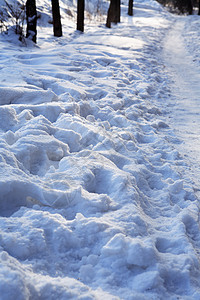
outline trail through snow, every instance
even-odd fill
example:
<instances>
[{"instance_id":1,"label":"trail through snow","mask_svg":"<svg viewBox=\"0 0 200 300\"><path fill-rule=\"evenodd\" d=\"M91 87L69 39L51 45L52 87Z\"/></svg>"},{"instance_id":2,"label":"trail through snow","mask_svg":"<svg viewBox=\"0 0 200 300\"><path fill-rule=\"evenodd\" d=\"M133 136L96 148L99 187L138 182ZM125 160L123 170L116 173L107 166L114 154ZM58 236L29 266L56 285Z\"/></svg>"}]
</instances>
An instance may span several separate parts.
<instances>
[{"instance_id":1,"label":"trail through snow","mask_svg":"<svg viewBox=\"0 0 200 300\"><path fill-rule=\"evenodd\" d=\"M186 157L190 166L190 171L193 182L199 187L200 181L200 68L194 63L195 59L193 52L189 52L186 46L183 34L188 18L184 16L177 19L176 20L164 41L164 60L167 71L172 80L170 90L171 88L171 98L170 121L171 126L174 128L176 135L180 138L180 142L176 146L179 152Z\"/></svg>"},{"instance_id":2,"label":"trail through snow","mask_svg":"<svg viewBox=\"0 0 200 300\"><path fill-rule=\"evenodd\" d=\"M51 15L48 2L38 0L37 5L41 13L38 45L30 47L13 46L12 36L0 36L1 55L0 60L1 75L0 82L0 300L53 300L79 299L96 300L155 300L200 299L200 264L199 255L200 243L198 194L194 194L190 170L193 161L199 162L197 145L198 109L198 70L190 67L192 59L185 48L181 33L188 19L173 17L154 0L137 0L134 7L134 18L127 16L128 1L122 5L122 22L109 30L94 20L87 24L85 35L74 32L74 20L63 17L65 35L57 40L52 35L52 29L46 19ZM61 12L65 12L70 2L60 0ZM161 56L161 41L168 32ZM169 29L174 19L178 19L173 28Z\"/></svg>"}]
</instances>

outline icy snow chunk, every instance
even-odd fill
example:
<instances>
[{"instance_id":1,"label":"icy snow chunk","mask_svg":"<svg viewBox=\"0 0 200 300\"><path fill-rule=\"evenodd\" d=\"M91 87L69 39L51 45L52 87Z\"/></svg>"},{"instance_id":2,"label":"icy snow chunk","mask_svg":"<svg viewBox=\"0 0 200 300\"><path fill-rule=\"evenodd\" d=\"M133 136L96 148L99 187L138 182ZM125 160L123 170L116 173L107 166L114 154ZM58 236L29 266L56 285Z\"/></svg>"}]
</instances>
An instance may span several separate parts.
<instances>
[{"instance_id":1,"label":"icy snow chunk","mask_svg":"<svg viewBox=\"0 0 200 300\"><path fill-rule=\"evenodd\" d=\"M45 205L50 207L52 206L57 208L61 207L65 207L72 206L78 203L82 204L82 202L88 207L87 200L82 196L82 192L80 186L76 187L75 185L71 187L66 179L59 182L57 178L53 180L51 172L47 183L46 177L45 181L41 180L37 177L35 178L31 176L31 178L29 172L25 173L17 168L13 168L10 166L5 164L5 162L2 162L4 169L4 173L0 177L0 187L1 191L0 198L0 211L1 215L6 216L10 216L22 206L31 207L38 203L41 206ZM109 201L104 199L95 199L95 196L91 201L93 204L91 210L95 211L104 209L108 209L107 206L109 206ZM74 212L73 210L72 214L73 216Z\"/></svg>"},{"instance_id":2,"label":"icy snow chunk","mask_svg":"<svg viewBox=\"0 0 200 300\"><path fill-rule=\"evenodd\" d=\"M6 132L4 136L6 142L10 145L14 144L16 140L15 134L11 131L10 130Z\"/></svg>"},{"instance_id":3,"label":"icy snow chunk","mask_svg":"<svg viewBox=\"0 0 200 300\"><path fill-rule=\"evenodd\" d=\"M105 132L103 128L98 126L96 123L92 123L83 118L79 116L75 116L75 117L71 116L68 114L62 114L58 119L55 124L55 126L61 128L65 129L72 130L78 134L82 137L81 142L81 147L86 147L90 145L95 145L99 142L101 142L104 138Z\"/></svg>"},{"instance_id":4,"label":"icy snow chunk","mask_svg":"<svg viewBox=\"0 0 200 300\"><path fill-rule=\"evenodd\" d=\"M110 160L104 156L89 150L87 154L86 151L82 151L75 157L68 156L62 159L59 164L59 171L64 172L65 176L71 180L76 180L77 183L81 185L84 189L90 193L99 194L104 194L120 202L120 196L118 196L123 194L123 202L131 195L133 200L137 196L136 191L131 180L130 176L125 172L117 168L117 166Z\"/></svg>"},{"instance_id":5,"label":"icy snow chunk","mask_svg":"<svg viewBox=\"0 0 200 300\"><path fill-rule=\"evenodd\" d=\"M63 94L61 98L63 102L68 100L69 96L78 100L81 100L86 98L86 92L85 92L83 87L81 87L80 83L78 87L76 84L75 84L71 82L68 82L67 87L65 86L64 90L65 90L64 96Z\"/></svg>"},{"instance_id":6,"label":"icy snow chunk","mask_svg":"<svg viewBox=\"0 0 200 300\"><path fill-rule=\"evenodd\" d=\"M0 177L0 187L1 191L0 198L0 214L4 216L10 216L22 206L26 206L30 207L35 203L30 203L27 198L27 195L40 200L43 200L42 189L31 181L27 174L26 174L17 168L14 168L8 165L4 164L4 173Z\"/></svg>"},{"instance_id":7,"label":"icy snow chunk","mask_svg":"<svg viewBox=\"0 0 200 300\"><path fill-rule=\"evenodd\" d=\"M153 289L153 288L160 287L163 285L163 281L160 276L158 271L148 271L146 272L141 273L143 274L136 275L133 279L132 284L132 288L137 291L140 292L142 292Z\"/></svg>"},{"instance_id":8,"label":"icy snow chunk","mask_svg":"<svg viewBox=\"0 0 200 300\"><path fill-rule=\"evenodd\" d=\"M33 112L32 111L28 109L24 109L18 116L18 117L20 121L24 120L22 121L30 120L34 117L33 114Z\"/></svg>"},{"instance_id":9,"label":"icy snow chunk","mask_svg":"<svg viewBox=\"0 0 200 300\"><path fill-rule=\"evenodd\" d=\"M17 125L19 121L18 120L17 115L15 109L9 106L0 106L0 129L4 131L6 131Z\"/></svg>"},{"instance_id":10,"label":"icy snow chunk","mask_svg":"<svg viewBox=\"0 0 200 300\"><path fill-rule=\"evenodd\" d=\"M43 255L51 254L56 253L57 255L61 254L74 247L79 247L79 240L72 232L68 227L67 221L58 214L51 214L47 212L44 212L32 210L28 210L24 208L19 211L13 215L12 220L7 219L3 222L1 222L1 225L4 226L4 231L0 232L0 238L1 244L4 250L14 257L23 260L28 259L30 260L36 257Z\"/></svg>"},{"instance_id":11,"label":"icy snow chunk","mask_svg":"<svg viewBox=\"0 0 200 300\"><path fill-rule=\"evenodd\" d=\"M7 257L6 261L1 260L0 265L0 295L3 296L2 300L15 300L17 294L17 300L32 299L80 299L94 300L95 299L99 300L103 299L114 300L119 300L119 298L105 292L100 288L95 290L75 279L65 275L61 277L59 276L43 275L40 273L35 272L30 268L8 255L2 255Z\"/></svg>"},{"instance_id":12,"label":"icy snow chunk","mask_svg":"<svg viewBox=\"0 0 200 300\"><path fill-rule=\"evenodd\" d=\"M137 151L138 148L137 148L135 143L133 141L129 141L125 143L126 145L127 150L132 151Z\"/></svg>"},{"instance_id":13,"label":"icy snow chunk","mask_svg":"<svg viewBox=\"0 0 200 300\"><path fill-rule=\"evenodd\" d=\"M15 109L22 124L23 124L25 120L30 120L34 117L37 118L38 122L40 122L39 119L43 118L43 120L48 120L50 124L50 122L55 122L60 114L65 112L67 109L68 105L60 102L49 102L51 103L31 104L32 103L20 104L12 105Z\"/></svg>"},{"instance_id":14,"label":"icy snow chunk","mask_svg":"<svg viewBox=\"0 0 200 300\"><path fill-rule=\"evenodd\" d=\"M54 136L57 139L68 145L70 149L70 152L75 152L79 151L81 146L80 147L81 139L81 135L72 130L64 129L59 128L55 133Z\"/></svg>"},{"instance_id":15,"label":"icy snow chunk","mask_svg":"<svg viewBox=\"0 0 200 300\"><path fill-rule=\"evenodd\" d=\"M42 131L44 135L44 133L46 133L52 135L55 131L54 127L53 127L51 122L43 116L41 115L37 116L28 120L21 119L21 121L18 127L20 127L19 128L16 133L17 133L18 137L22 137L23 135L32 134L33 131L38 130Z\"/></svg>"},{"instance_id":16,"label":"icy snow chunk","mask_svg":"<svg viewBox=\"0 0 200 300\"><path fill-rule=\"evenodd\" d=\"M24 232L25 230L20 231L19 227L19 231L9 232L0 233L0 239L3 249L9 253L11 255L16 258L24 260L32 257L34 254L46 251L46 244L43 230L42 230L38 228L29 228L29 230L28 234Z\"/></svg>"},{"instance_id":17,"label":"icy snow chunk","mask_svg":"<svg viewBox=\"0 0 200 300\"><path fill-rule=\"evenodd\" d=\"M193 240L198 240L200 239L199 222L197 222L198 208L198 203L197 206L194 202L194 204L190 204L189 208L186 209L186 208L182 210L181 214L180 212L180 217L183 222L185 226L186 232Z\"/></svg>"},{"instance_id":18,"label":"icy snow chunk","mask_svg":"<svg viewBox=\"0 0 200 300\"><path fill-rule=\"evenodd\" d=\"M162 270L162 277L164 281L165 285L165 286L169 292L177 293L178 294L182 296L184 296L188 294L189 293L190 295L191 286L190 279L189 270L184 269L182 265L182 268L177 266L176 268L173 267L166 270Z\"/></svg>"},{"instance_id":19,"label":"icy snow chunk","mask_svg":"<svg viewBox=\"0 0 200 300\"><path fill-rule=\"evenodd\" d=\"M92 110L93 110L90 103L87 102L89 101L81 101L79 102L80 110L80 115L85 118L89 115L92 115Z\"/></svg>"},{"instance_id":20,"label":"icy snow chunk","mask_svg":"<svg viewBox=\"0 0 200 300\"><path fill-rule=\"evenodd\" d=\"M87 262L93 266L96 265L99 259L99 256L97 255L92 254L87 257Z\"/></svg>"},{"instance_id":21,"label":"icy snow chunk","mask_svg":"<svg viewBox=\"0 0 200 300\"><path fill-rule=\"evenodd\" d=\"M83 279L83 282L89 282L94 278L95 272L94 267L90 264L86 265L82 265L79 272L79 276L82 281Z\"/></svg>"},{"instance_id":22,"label":"icy snow chunk","mask_svg":"<svg viewBox=\"0 0 200 300\"><path fill-rule=\"evenodd\" d=\"M30 103L34 104L38 104L46 102L58 101L58 98L55 93L49 89L47 90L37 90L24 88L22 87L18 88L4 87L0 87L0 103L1 105L6 104L18 104L22 103L26 104Z\"/></svg>"},{"instance_id":23,"label":"icy snow chunk","mask_svg":"<svg viewBox=\"0 0 200 300\"><path fill-rule=\"evenodd\" d=\"M165 121L160 120L156 120L156 121L152 123L152 126L157 129L164 129L169 128L169 125L164 122Z\"/></svg>"},{"instance_id":24,"label":"icy snow chunk","mask_svg":"<svg viewBox=\"0 0 200 300\"><path fill-rule=\"evenodd\" d=\"M125 253L127 250L127 243L126 238L123 234L119 233L120 234L117 234L112 238L110 240L102 249L102 254L105 256L112 256L118 254L125 255Z\"/></svg>"},{"instance_id":25,"label":"icy snow chunk","mask_svg":"<svg viewBox=\"0 0 200 300\"><path fill-rule=\"evenodd\" d=\"M115 127L125 128L129 126L129 120L124 116L120 114L117 115L116 113L110 121L111 126L117 126Z\"/></svg>"},{"instance_id":26,"label":"icy snow chunk","mask_svg":"<svg viewBox=\"0 0 200 300\"><path fill-rule=\"evenodd\" d=\"M92 115L87 115L86 120L93 123L95 122L95 117Z\"/></svg>"},{"instance_id":27,"label":"icy snow chunk","mask_svg":"<svg viewBox=\"0 0 200 300\"><path fill-rule=\"evenodd\" d=\"M148 243L139 239L133 239L129 245L127 255L127 263L131 265L136 265L142 267L147 267L155 263L156 259L156 252L153 246L152 245L148 245Z\"/></svg>"},{"instance_id":28,"label":"icy snow chunk","mask_svg":"<svg viewBox=\"0 0 200 300\"><path fill-rule=\"evenodd\" d=\"M18 161L17 160L15 156L10 150L7 144L2 140L0 140L0 154L1 160L0 160L2 164L2 168L6 168L8 164L9 165L17 169L22 167Z\"/></svg>"},{"instance_id":29,"label":"icy snow chunk","mask_svg":"<svg viewBox=\"0 0 200 300\"><path fill-rule=\"evenodd\" d=\"M22 300L30 298L30 294L31 294L27 285L26 280L23 275L23 268L21 267L18 268L18 264L19 264L16 260L12 260L12 262L8 261L6 266L5 262L0 262L0 279L1 277L0 284L0 294L2 298L3 296L2 300L6 299L12 300L16 299L16 295L19 300Z\"/></svg>"},{"instance_id":30,"label":"icy snow chunk","mask_svg":"<svg viewBox=\"0 0 200 300\"><path fill-rule=\"evenodd\" d=\"M154 264L155 264L156 260L156 251L153 246L149 244L148 240L144 240L144 241L138 238L136 238L132 239L124 236L124 235L120 233L118 234L117 234L112 238L110 240L102 249L102 253L104 257L107 256L114 256L116 255L122 258L124 257L124 263L126 262L127 265L132 265L140 267L145 268Z\"/></svg>"},{"instance_id":31,"label":"icy snow chunk","mask_svg":"<svg viewBox=\"0 0 200 300\"><path fill-rule=\"evenodd\" d=\"M176 181L172 184L169 186L169 189L172 194L176 194L180 193L183 189L183 180L178 180Z\"/></svg>"},{"instance_id":32,"label":"icy snow chunk","mask_svg":"<svg viewBox=\"0 0 200 300\"><path fill-rule=\"evenodd\" d=\"M22 163L26 169L30 171L30 173L35 174L40 173L41 166L45 169L43 171L49 167L49 161L57 161L61 160L64 156L69 154L69 147L65 144L56 139L52 136L44 134L36 135L28 134L18 139L16 143L12 147L17 159Z\"/></svg>"},{"instance_id":33,"label":"icy snow chunk","mask_svg":"<svg viewBox=\"0 0 200 300\"><path fill-rule=\"evenodd\" d=\"M170 253L180 255L178 254L187 253L188 251L188 241L186 237L182 234L176 234L176 236L170 239L164 236L162 237L157 237L156 244L155 246L160 253ZM173 233L172 234L173 236Z\"/></svg>"}]
</instances>

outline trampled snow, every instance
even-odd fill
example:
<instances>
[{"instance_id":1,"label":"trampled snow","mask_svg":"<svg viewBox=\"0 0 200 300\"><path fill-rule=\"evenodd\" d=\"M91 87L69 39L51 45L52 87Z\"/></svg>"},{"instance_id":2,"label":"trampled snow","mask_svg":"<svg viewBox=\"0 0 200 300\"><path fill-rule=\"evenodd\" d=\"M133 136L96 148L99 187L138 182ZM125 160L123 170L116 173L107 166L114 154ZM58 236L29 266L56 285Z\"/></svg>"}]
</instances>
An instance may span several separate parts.
<instances>
[{"instance_id":1,"label":"trampled snow","mask_svg":"<svg viewBox=\"0 0 200 300\"><path fill-rule=\"evenodd\" d=\"M0 68L1 72L0 85L0 275L0 300L51 299L149 299L200 299L200 249L198 184L200 177L190 173L192 159L182 153L185 135L175 130L176 122L170 119L175 106L173 102L175 96L172 82L175 78L171 69L168 49L165 42L176 27L180 20L185 29L179 32L187 60L192 53L193 59L193 72L198 75L199 65L199 33L196 28L200 25L199 16L173 16L153 0L137 0L134 4L134 17L127 16L127 0L122 5L122 22L108 30L104 24L108 3L101 3L98 14L95 2L87 3L88 12L84 35L75 31L75 4L60 0L64 37L54 39L52 32L49 1L37 1L38 10L41 14L39 21L37 47L28 42L25 46L13 40L13 34L0 35Z\"/></svg>"}]
</instances>

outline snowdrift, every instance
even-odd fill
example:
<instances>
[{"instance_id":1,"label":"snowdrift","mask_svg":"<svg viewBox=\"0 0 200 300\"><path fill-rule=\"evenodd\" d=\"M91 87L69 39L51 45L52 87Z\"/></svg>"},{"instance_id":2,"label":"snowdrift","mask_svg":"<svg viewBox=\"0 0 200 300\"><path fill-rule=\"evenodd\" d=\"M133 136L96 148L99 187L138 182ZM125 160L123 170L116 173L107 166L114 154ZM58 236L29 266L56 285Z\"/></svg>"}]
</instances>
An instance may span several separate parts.
<instances>
[{"instance_id":1,"label":"snowdrift","mask_svg":"<svg viewBox=\"0 0 200 300\"><path fill-rule=\"evenodd\" d=\"M98 24L96 18L87 21L85 35L74 32L74 21L68 10L62 20L64 37L53 38L51 24L38 28L38 45L26 47L12 43L12 37L0 36L1 55L0 60L1 77L0 86L0 273L0 300L53 299L199 299L199 253L200 239L198 221L198 201L191 185L186 182L180 173L180 168L188 168L176 148L176 144L181 142L166 122L167 104L170 92L167 86L168 80L162 62L158 59L162 46L161 42L168 29L173 23L174 18L153 0L136 0L133 18L126 15L127 3L122 4L122 22L108 31L102 22L103 14ZM48 1L38 1L38 10L44 13L40 21L42 26L50 16ZM68 2L61 1L62 11L69 8Z\"/></svg>"}]
</instances>

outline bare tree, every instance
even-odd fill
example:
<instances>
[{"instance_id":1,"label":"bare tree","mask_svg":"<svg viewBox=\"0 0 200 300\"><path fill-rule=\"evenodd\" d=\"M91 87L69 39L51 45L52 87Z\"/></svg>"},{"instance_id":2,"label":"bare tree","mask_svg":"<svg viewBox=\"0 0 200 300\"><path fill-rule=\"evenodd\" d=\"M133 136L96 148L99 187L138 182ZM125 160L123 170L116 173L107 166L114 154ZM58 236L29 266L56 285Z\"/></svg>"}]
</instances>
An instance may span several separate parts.
<instances>
[{"instance_id":1,"label":"bare tree","mask_svg":"<svg viewBox=\"0 0 200 300\"><path fill-rule=\"evenodd\" d=\"M24 37L24 22L26 17L25 12L25 5L16 0L14 0L10 3L9 1L4 0L1 6L0 11L0 28L1 32L6 31L14 25L13 29L18 36L19 34L19 40L22 41Z\"/></svg>"},{"instance_id":2,"label":"bare tree","mask_svg":"<svg viewBox=\"0 0 200 300\"><path fill-rule=\"evenodd\" d=\"M188 0L188 12L191 16L193 12L193 1L192 0Z\"/></svg>"},{"instance_id":3,"label":"bare tree","mask_svg":"<svg viewBox=\"0 0 200 300\"><path fill-rule=\"evenodd\" d=\"M110 0L110 4L107 15L106 27L111 28L111 24L112 22L116 24L119 22L120 22L120 17L121 13L120 2L122 1L118 0Z\"/></svg>"},{"instance_id":4,"label":"bare tree","mask_svg":"<svg viewBox=\"0 0 200 300\"><path fill-rule=\"evenodd\" d=\"M85 4L85 0L78 0L77 5L77 30L78 30L82 32L84 32L84 16Z\"/></svg>"},{"instance_id":5,"label":"bare tree","mask_svg":"<svg viewBox=\"0 0 200 300\"><path fill-rule=\"evenodd\" d=\"M58 37L62 36L62 28L60 12L59 0L51 0L52 6L53 25L54 36Z\"/></svg>"},{"instance_id":6,"label":"bare tree","mask_svg":"<svg viewBox=\"0 0 200 300\"><path fill-rule=\"evenodd\" d=\"M116 0L116 15L114 23L115 21L115 23L119 23L120 22L121 12L121 0Z\"/></svg>"},{"instance_id":7,"label":"bare tree","mask_svg":"<svg viewBox=\"0 0 200 300\"><path fill-rule=\"evenodd\" d=\"M191 14L193 14L193 7L196 6L198 1L196 0L158 0L160 3L166 6L166 4L169 8L174 9L175 9L175 11L182 14L186 13Z\"/></svg>"},{"instance_id":8,"label":"bare tree","mask_svg":"<svg viewBox=\"0 0 200 300\"><path fill-rule=\"evenodd\" d=\"M27 0L26 3L26 11L27 27L27 31L26 36L27 38L31 38L32 41L36 43L37 31L37 19L36 4L35 0Z\"/></svg>"},{"instance_id":9,"label":"bare tree","mask_svg":"<svg viewBox=\"0 0 200 300\"><path fill-rule=\"evenodd\" d=\"M106 26L106 27L111 28L111 22L113 21L114 9L114 0L110 0L110 3L107 15Z\"/></svg>"},{"instance_id":10,"label":"bare tree","mask_svg":"<svg viewBox=\"0 0 200 300\"><path fill-rule=\"evenodd\" d=\"M128 10L128 14L129 16L133 16L133 0L129 0Z\"/></svg>"}]
</instances>

